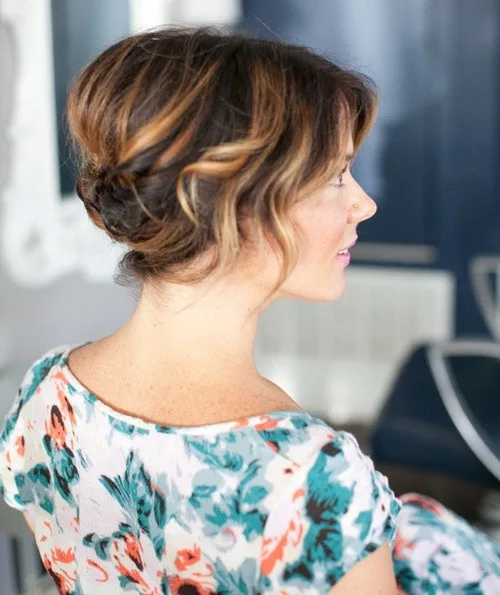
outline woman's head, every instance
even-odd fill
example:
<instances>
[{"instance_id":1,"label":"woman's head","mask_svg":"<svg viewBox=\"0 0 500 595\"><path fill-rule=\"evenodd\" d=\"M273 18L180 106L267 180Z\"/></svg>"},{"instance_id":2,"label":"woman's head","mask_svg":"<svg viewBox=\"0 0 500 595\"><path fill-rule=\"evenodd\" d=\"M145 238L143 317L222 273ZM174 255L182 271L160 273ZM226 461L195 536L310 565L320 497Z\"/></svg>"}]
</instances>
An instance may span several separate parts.
<instances>
[{"instance_id":1,"label":"woman's head","mask_svg":"<svg viewBox=\"0 0 500 595\"><path fill-rule=\"evenodd\" d=\"M71 89L68 104L69 127L82 158L77 191L94 223L129 248L120 265L123 273L142 282L172 281L194 283L258 254L260 283L287 295L312 299L332 299L342 292L344 265L336 254L354 240L356 224L374 214L375 207L346 170L347 156L357 150L375 118L376 96L369 80L335 65L306 48L207 29L162 29L126 38L106 50L82 71Z\"/></svg>"}]
</instances>

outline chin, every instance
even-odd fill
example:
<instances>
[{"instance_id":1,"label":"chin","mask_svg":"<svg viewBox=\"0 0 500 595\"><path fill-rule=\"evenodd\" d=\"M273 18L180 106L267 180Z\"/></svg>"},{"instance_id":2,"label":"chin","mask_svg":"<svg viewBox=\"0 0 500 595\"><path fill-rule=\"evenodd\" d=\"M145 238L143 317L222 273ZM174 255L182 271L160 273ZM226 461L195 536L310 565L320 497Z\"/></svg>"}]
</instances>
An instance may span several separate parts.
<instances>
[{"instance_id":1,"label":"chin","mask_svg":"<svg viewBox=\"0 0 500 595\"><path fill-rule=\"evenodd\" d=\"M335 279L332 281L330 295L323 301L334 301L342 297L345 292L347 284L346 277L343 271L340 275L336 275Z\"/></svg>"},{"instance_id":2,"label":"chin","mask_svg":"<svg viewBox=\"0 0 500 595\"><path fill-rule=\"evenodd\" d=\"M343 286L339 287L338 286L329 293L329 294L322 298L318 298L318 300L316 301L329 302L335 301L342 297L346 289L345 284Z\"/></svg>"},{"instance_id":3,"label":"chin","mask_svg":"<svg viewBox=\"0 0 500 595\"><path fill-rule=\"evenodd\" d=\"M280 298L289 298L312 302L331 302L337 300L344 294L346 287L346 278L344 272L334 271L323 272L316 271L314 275L309 271L307 275L293 276L287 280L281 289Z\"/></svg>"},{"instance_id":4,"label":"chin","mask_svg":"<svg viewBox=\"0 0 500 595\"><path fill-rule=\"evenodd\" d=\"M294 294L289 296L303 301L320 302L330 302L335 301L340 298L344 294L346 287L345 279L340 280L336 279L334 283L331 283L329 286L325 286L324 282L321 284L317 284L316 288L309 287L305 290L295 292Z\"/></svg>"}]
</instances>

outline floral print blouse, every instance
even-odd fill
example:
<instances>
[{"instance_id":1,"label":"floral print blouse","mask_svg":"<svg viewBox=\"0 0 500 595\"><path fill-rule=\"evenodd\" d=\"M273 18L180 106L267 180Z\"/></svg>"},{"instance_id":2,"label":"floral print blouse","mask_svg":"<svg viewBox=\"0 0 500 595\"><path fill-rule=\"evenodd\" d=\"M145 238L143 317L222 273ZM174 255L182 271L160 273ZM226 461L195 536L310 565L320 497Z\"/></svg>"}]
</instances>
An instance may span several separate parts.
<instances>
[{"instance_id":1,"label":"floral print blouse","mask_svg":"<svg viewBox=\"0 0 500 595\"><path fill-rule=\"evenodd\" d=\"M350 434L334 430L319 419L301 411L274 413L201 427L173 427L157 425L113 410L85 389L71 373L67 364L68 353L76 347L65 346L46 353L28 371L0 433L0 490L8 505L25 512L34 526L36 542L43 564L63 595L108 595L120 593L199 595L218 594L324 594L359 561L386 542L395 550L395 568L401 593L500 593L498 551L486 537L479 543L472 528L443 509L414 495L401 513L407 524L396 532L396 521L402 505ZM472 573L457 574L456 563L476 545L482 557ZM451 558L442 552L436 566L436 535L446 535ZM468 590L439 590L443 584L455 586L469 584ZM460 523L462 539L450 549Z\"/></svg>"},{"instance_id":2,"label":"floral print blouse","mask_svg":"<svg viewBox=\"0 0 500 595\"><path fill-rule=\"evenodd\" d=\"M122 414L100 402L77 381L66 364L71 347L62 347L46 354L30 368L5 422L0 439L0 487L7 504L25 512L34 524L36 541L43 562L62 594L171 593L225 594L254 593L325 593L357 562L386 542L394 543L396 516L401 505L350 434L337 432L318 419L302 411L276 413L200 427L164 427Z\"/></svg>"}]
</instances>

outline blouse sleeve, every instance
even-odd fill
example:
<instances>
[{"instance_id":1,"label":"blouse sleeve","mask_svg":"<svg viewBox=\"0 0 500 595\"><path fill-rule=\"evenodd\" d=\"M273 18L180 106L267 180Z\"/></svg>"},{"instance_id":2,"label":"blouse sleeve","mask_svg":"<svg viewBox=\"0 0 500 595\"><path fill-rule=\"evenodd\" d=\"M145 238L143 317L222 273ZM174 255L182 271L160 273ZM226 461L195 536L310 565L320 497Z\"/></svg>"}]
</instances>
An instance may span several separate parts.
<instances>
[{"instance_id":1,"label":"blouse sleeve","mask_svg":"<svg viewBox=\"0 0 500 595\"><path fill-rule=\"evenodd\" d=\"M42 462L43 457L41 441L36 439L39 433L36 402L37 391L40 385L56 362L60 360L65 347L59 347L51 350L43 355L29 368L24 377L17 395L0 428L0 493L8 505L15 509L24 511L28 504L35 502L35 495L41 502L46 502L46 493L49 487L50 479L48 470Z\"/></svg>"},{"instance_id":2,"label":"blouse sleeve","mask_svg":"<svg viewBox=\"0 0 500 595\"><path fill-rule=\"evenodd\" d=\"M300 592L326 593L357 563L386 542L393 548L394 543L396 518L401 505L388 486L387 479L374 469L371 459L362 454L354 437L346 432L337 432L334 438L321 446L306 460L280 495L269 516L265 527L261 563L263 593Z\"/></svg>"},{"instance_id":3,"label":"blouse sleeve","mask_svg":"<svg viewBox=\"0 0 500 595\"><path fill-rule=\"evenodd\" d=\"M23 499L21 493L24 482L25 460L25 430L22 418L23 401L22 396L21 389L6 417L0 430L0 491L5 501L10 507L23 511L26 507L26 503Z\"/></svg>"}]
</instances>

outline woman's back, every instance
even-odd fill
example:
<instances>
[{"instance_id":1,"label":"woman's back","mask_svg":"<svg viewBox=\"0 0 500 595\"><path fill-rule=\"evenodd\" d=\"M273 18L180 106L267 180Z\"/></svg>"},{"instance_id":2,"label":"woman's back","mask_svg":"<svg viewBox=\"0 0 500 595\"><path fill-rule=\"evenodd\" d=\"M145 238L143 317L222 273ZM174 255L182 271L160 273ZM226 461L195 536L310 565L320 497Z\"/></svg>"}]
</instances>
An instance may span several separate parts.
<instances>
[{"instance_id":1,"label":"woman's back","mask_svg":"<svg viewBox=\"0 0 500 595\"><path fill-rule=\"evenodd\" d=\"M393 537L399 503L349 434L333 431L326 424L302 411L280 412L201 427L162 426L118 413L89 393L69 370L67 359L71 348L59 348L45 355L28 373L6 424L8 433L4 448L11 468L2 475L4 493L11 504L27 513L34 523L36 540L45 565L63 593L113 593L129 590L145 593L276 593L325 592L356 563Z\"/></svg>"}]
</instances>

